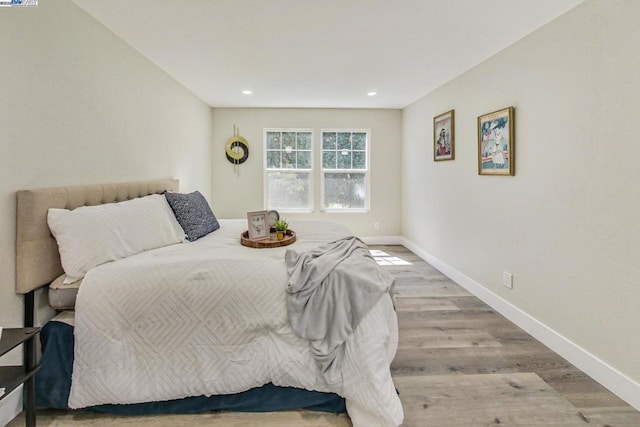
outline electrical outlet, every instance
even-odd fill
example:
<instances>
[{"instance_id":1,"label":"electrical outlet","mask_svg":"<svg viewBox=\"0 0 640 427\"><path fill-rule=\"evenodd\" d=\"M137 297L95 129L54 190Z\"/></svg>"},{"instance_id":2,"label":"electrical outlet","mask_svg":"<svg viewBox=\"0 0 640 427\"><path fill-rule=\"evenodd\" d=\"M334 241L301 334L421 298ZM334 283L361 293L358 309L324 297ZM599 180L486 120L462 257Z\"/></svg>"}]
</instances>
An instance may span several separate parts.
<instances>
[{"instance_id":1,"label":"electrical outlet","mask_svg":"<svg viewBox=\"0 0 640 427\"><path fill-rule=\"evenodd\" d=\"M373 226L374 228L374 230L379 230L380 228L380 223L378 222L374 222Z\"/></svg>"},{"instance_id":2,"label":"electrical outlet","mask_svg":"<svg viewBox=\"0 0 640 427\"><path fill-rule=\"evenodd\" d=\"M502 277L503 285L508 288L511 289L513 289L513 276L511 273L504 271Z\"/></svg>"}]
</instances>

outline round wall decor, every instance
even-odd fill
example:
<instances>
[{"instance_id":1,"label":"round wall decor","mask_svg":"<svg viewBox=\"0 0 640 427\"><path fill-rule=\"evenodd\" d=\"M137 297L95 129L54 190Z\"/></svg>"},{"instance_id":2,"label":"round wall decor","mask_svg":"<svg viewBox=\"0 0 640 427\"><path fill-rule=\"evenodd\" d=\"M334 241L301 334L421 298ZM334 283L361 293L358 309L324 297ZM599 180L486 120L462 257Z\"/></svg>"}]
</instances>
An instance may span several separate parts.
<instances>
[{"instance_id":1,"label":"round wall decor","mask_svg":"<svg viewBox=\"0 0 640 427\"><path fill-rule=\"evenodd\" d=\"M225 146L226 159L233 164L235 173L239 178L239 165L243 163L248 159L249 153L249 145L247 140L243 137L239 135L239 128L234 125L234 131L233 136L228 139Z\"/></svg>"},{"instance_id":2,"label":"round wall decor","mask_svg":"<svg viewBox=\"0 0 640 427\"><path fill-rule=\"evenodd\" d=\"M227 160L235 165L243 164L247 159L249 155L249 149L247 140L243 137L238 135L234 135L227 140L225 148L226 152L226 156Z\"/></svg>"}]
</instances>

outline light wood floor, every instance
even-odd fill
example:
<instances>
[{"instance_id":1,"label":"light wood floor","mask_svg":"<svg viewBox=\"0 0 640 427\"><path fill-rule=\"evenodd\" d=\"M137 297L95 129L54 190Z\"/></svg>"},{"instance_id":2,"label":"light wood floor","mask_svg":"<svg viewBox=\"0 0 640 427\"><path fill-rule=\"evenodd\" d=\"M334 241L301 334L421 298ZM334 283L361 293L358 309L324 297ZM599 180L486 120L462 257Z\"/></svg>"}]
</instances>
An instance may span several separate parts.
<instances>
[{"instance_id":1,"label":"light wood floor","mask_svg":"<svg viewBox=\"0 0 640 427\"><path fill-rule=\"evenodd\" d=\"M392 374L405 411L405 426L471 427L476 426L583 426L640 427L640 414L631 407L476 298L406 249L399 246L376 246L371 249L378 249L411 262L410 266L384 266L396 277L396 300L400 329L399 350L392 366ZM213 413L190 415L135 417L117 417L92 413L57 411L38 411L38 426L103 426L107 425L140 426L306 426L352 426L347 416L299 411L263 414ZM9 427L24 426L24 419L22 415L10 423Z\"/></svg>"}]
</instances>

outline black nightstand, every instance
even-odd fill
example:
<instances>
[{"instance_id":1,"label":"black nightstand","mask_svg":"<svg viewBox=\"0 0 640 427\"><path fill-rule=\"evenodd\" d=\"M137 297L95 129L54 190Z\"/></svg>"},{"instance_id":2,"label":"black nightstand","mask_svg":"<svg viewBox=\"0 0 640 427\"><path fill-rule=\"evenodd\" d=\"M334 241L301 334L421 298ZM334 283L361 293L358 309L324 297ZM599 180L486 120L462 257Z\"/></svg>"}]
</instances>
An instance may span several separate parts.
<instances>
[{"instance_id":1,"label":"black nightstand","mask_svg":"<svg viewBox=\"0 0 640 427\"><path fill-rule=\"evenodd\" d=\"M26 413L26 426L36 426L35 401L35 384L33 375L38 368L36 364L36 345L35 340L41 328L35 327L29 328L13 328L3 329L0 341L0 356L23 344L25 345L24 350L24 364L20 366L0 366L0 388L5 388L5 394L0 397L0 401L7 396L17 387L23 383L25 388L24 401L24 406Z\"/></svg>"}]
</instances>

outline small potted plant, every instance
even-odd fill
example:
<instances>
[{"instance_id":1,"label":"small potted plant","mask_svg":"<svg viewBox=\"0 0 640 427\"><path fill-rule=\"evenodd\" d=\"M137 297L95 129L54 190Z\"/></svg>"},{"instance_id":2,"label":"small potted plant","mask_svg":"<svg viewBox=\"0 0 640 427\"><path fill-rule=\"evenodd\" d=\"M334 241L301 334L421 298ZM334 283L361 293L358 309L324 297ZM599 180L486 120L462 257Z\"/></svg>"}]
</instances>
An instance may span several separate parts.
<instances>
[{"instance_id":1,"label":"small potted plant","mask_svg":"<svg viewBox=\"0 0 640 427\"><path fill-rule=\"evenodd\" d=\"M280 219L275 222L276 236L278 241L279 240L283 240L285 237L286 232L288 228L288 222L284 219Z\"/></svg>"}]
</instances>

